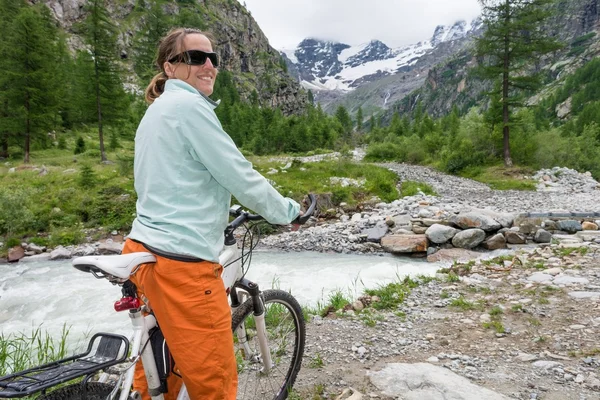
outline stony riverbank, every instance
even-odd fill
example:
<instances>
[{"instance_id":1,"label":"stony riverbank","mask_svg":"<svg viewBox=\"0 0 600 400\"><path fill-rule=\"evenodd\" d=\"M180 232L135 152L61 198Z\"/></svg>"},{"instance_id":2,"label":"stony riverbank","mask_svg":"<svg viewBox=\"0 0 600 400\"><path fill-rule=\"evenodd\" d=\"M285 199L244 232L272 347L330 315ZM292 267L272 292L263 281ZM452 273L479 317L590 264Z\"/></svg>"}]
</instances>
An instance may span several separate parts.
<instances>
[{"instance_id":1,"label":"stony riverbank","mask_svg":"<svg viewBox=\"0 0 600 400\"><path fill-rule=\"evenodd\" d=\"M431 281L423 280L398 308L382 311L341 310L324 318L317 317L309 324L307 354L297 387L300 398L345 399L499 400L503 399L586 400L600 399L600 246L593 234L585 240L575 235L556 234L552 243L512 246L515 251L512 255L494 260L457 263ZM476 182L447 176L426 168L392 165L402 178L426 182L433 186L440 196L405 199L397 206L416 219L423 205L438 207L441 213L459 213L475 207L515 214L537 212L546 217L534 219L543 224L553 212L557 215L580 211L593 216L599 204L597 185L589 176L556 169L540 172L538 192L498 192ZM295 241L293 235L284 236L289 248L308 247L307 243L326 243L334 239L344 252L344 244L333 231L349 229L342 214L334 225L322 228L322 235ZM346 222L379 219L390 213L390 205L379 205L357 217L350 216Z\"/></svg>"},{"instance_id":2,"label":"stony riverbank","mask_svg":"<svg viewBox=\"0 0 600 400\"><path fill-rule=\"evenodd\" d=\"M421 282L398 308L382 311L340 311L325 318L316 317L309 325L306 358L297 387L301 398L338 398L346 388L347 397L353 392L357 392L352 400L363 398L440 400L449 398L466 400L499 399L591 400L600 398L600 245L588 242L578 246L555 244L520 250L513 256L498 259L493 262L479 261L455 265L447 274L439 274L435 280ZM318 391L321 397L310 397Z\"/></svg>"}]
</instances>

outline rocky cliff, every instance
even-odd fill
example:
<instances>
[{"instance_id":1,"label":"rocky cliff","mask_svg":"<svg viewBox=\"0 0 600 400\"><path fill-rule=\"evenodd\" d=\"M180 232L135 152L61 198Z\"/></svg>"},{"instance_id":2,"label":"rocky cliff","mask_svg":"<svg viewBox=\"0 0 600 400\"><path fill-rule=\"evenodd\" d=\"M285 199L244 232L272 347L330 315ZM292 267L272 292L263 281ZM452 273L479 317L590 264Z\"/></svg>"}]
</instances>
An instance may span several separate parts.
<instances>
[{"instance_id":1,"label":"rocky cliff","mask_svg":"<svg viewBox=\"0 0 600 400\"><path fill-rule=\"evenodd\" d=\"M540 96L561 84L560 78L572 72L600 54L600 42L596 33L600 33L599 0L561 0L556 3L558 11L546 27L548 33L562 41L565 45L564 49L543 60L538 60L536 67L545 70L548 81L548 85L543 93L531 99L529 103L535 103ZM444 63L437 65L429 70L422 86L391 107L384 119L389 120L393 112L404 114L412 112L419 101L431 116L445 115L456 105L460 111L465 111L475 104L485 107L488 101L485 92L490 89L482 82L471 75L469 70L477 63L468 48L464 48Z\"/></svg>"},{"instance_id":2,"label":"rocky cliff","mask_svg":"<svg viewBox=\"0 0 600 400\"><path fill-rule=\"evenodd\" d=\"M222 68L232 72L242 97L247 98L253 90L257 91L262 104L280 108L286 114L301 112L307 104L306 94L297 82L289 76L282 66L280 54L270 46L266 37L248 11L235 0L196 0L188 3L185 7L192 8L202 16L206 29L215 36L217 44L216 49L222 60ZM131 53L134 35L143 17L143 13L133 13L140 2L133 0L125 0L117 2L107 2L107 7L115 23L119 29L119 42L121 58L127 62ZM69 43L72 48L83 48L82 40L74 33L74 25L85 18L84 6L87 0L42 0L49 6L60 25L69 34ZM163 4L163 11L168 15L177 15L182 7L179 2L171 1Z\"/></svg>"}]
</instances>

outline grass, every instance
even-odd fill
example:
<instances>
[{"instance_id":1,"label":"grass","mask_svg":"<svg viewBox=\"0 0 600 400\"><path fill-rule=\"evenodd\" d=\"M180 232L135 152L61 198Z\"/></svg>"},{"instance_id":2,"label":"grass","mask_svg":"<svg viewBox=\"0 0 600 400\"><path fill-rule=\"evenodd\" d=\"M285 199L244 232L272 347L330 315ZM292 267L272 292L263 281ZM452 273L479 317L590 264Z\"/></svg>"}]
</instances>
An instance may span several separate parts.
<instances>
[{"instance_id":1,"label":"grass","mask_svg":"<svg viewBox=\"0 0 600 400\"><path fill-rule=\"evenodd\" d=\"M60 338L56 340L46 331L42 331L41 327L33 328L30 334L22 333L4 335L0 333L0 376L32 367L61 359L67 357L67 338L69 334L69 329L63 324Z\"/></svg>"},{"instance_id":2,"label":"grass","mask_svg":"<svg viewBox=\"0 0 600 400\"><path fill-rule=\"evenodd\" d=\"M532 180L526 179L523 177L532 175L533 171L529 168L519 167L515 166L511 167L505 167L502 165L497 165L493 166L468 168L460 175L489 185L492 189L499 190L508 190L531 191L536 190L536 182Z\"/></svg>"},{"instance_id":3,"label":"grass","mask_svg":"<svg viewBox=\"0 0 600 400\"><path fill-rule=\"evenodd\" d=\"M574 253L576 253L580 255L585 255L589 252L589 248L587 247L577 247L573 248L569 247L562 248L558 247L560 248L555 248L554 251L555 255L562 256L569 256L573 254Z\"/></svg>"},{"instance_id":4,"label":"grass","mask_svg":"<svg viewBox=\"0 0 600 400\"><path fill-rule=\"evenodd\" d=\"M458 297L460 298L454 299L450 302L449 306L456 308L458 308L464 311L472 310L481 309L481 305L473 302L469 301L462 296Z\"/></svg>"},{"instance_id":5,"label":"grass","mask_svg":"<svg viewBox=\"0 0 600 400\"><path fill-rule=\"evenodd\" d=\"M495 306L490 310L489 314L492 316L498 316L503 314L504 313L503 309L499 306Z\"/></svg>"},{"instance_id":6,"label":"grass","mask_svg":"<svg viewBox=\"0 0 600 400\"><path fill-rule=\"evenodd\" d=\"M329 305L336 311L343 309L346 306L352 302L338 289L330 294L329 297Z\"/></svg>"},{"instance_id":7,"label":"grass","mask_svg":"<svg viewBox=\"0 0 600 400\"><path fill-rule=\"evenodd\" d=\"M357 314L360 321L361 320L366 326L371 327L375 327L377 323L377 322L385 320L383 316L373 311L372 309L366 308L361 311Z\"/></svg>"},{"instance_id":8,"label":"grass","mask_svg":"<svg viewBox=\"0 0 600 400\"><path fill-rule=\"evenodd\" d=\"M425 183L421 182L407 180L402 182L400 191L402 196L403 197L416 195L422 192L427 195L437 196L437 194L433 188L429 185Z\"/></svg>"},{"instance_id":9,"label":"grass","mask_svg":"<svg viewBox=\"0 0 600 400\"><path fill-rule=\"evenodd\" d=\"M390 202L399 198L399 194L396 185L398 181L398 177L395 173L384 168L368 164L356 163L345 160L325 161L314 163L293 162L291 167L287 169L285 173L281 172L265 176L274 181L280 193L290 197L300 199L307 193L331 193L331 201L338 206L342 201L352 206L369 199L373 196L378 196L382 201ZM365 179L363 187L333 185L329 184L329 177L344 177L358 180ZM267 162L265 157L251 159L256 163L255 169L264 174L272 168L276 169L282 166L282 162Z\"/></svg>"},{"instance_id":10,"label":"grass","mask_svg":"<svg viewBox=\"0 0 600 400\"><path fill-rule=\"evenodd\" d=\"M411 291L411 288L418 286L417 282L407 277L404 280L383 285L375 289L366 289L365 292L367 295L379 297L380 301L372 303L372 307L379 310L397 309L398 305L402 304Z\"/></svg>"},{"instance_id":11,"label":"grass","mask_svg":"<svg viewBox=\"0 0 600 400\"><path fill-rule=\"evenodd\" d=\"M324 362L320 354L316 352L315 356L310 359L308 367L311 368L316 369L321 368L324 366Z\"/></svg>"},{"instance_id":12,"label":"grass","mask_svg":"<svg viewBox=\"0 0 600 400\"><path fill-rule=\"evenodd\" d=\"M483 327L487 329L492 329L497 333L505 333L505 328L502 323L501 321L489 321L491 322L487 322L483 323Z\"/></svg>"},{"instance_id":13,"label":"grass","mask_svg":"<svg viewBox=\"0 0 600 400\"><path fill-rule=\"evenodd\" d=\"M31 153L31 164L23 164L20 154L4 161L0 166L0 241L6 244L0 251L0 257L7 254L7 243L26 241L36 239L39 245L52 247L82 243L89 234L88 230L101 228L100 237L114 230L128 233L135 214L136 194L133 185L133 140L120 139L121 146L113 151L106 151L111 164L100 163L96 130L90 130L65 133L67 148L63 150L54 147L46 149L33 149ZM282 194L300 201L309 192L320 194L323 206L328 208L345 201L351 207L375 197L387 202L400 198L397 188L398 177L395 173L384 168L368 164L357 164L344 160L304 164L295 161L285 172L266 176L274 182ZM363 187L344 187L329 184L329 178L334 176L365 180ZM271 162L265 157L258 157L253 160L257 171L264 173L273 167L281 167L283 163ZM86 138L88 150L78 155L73 154L75 139L80 136Z\"/></svg>"}]
</instances>

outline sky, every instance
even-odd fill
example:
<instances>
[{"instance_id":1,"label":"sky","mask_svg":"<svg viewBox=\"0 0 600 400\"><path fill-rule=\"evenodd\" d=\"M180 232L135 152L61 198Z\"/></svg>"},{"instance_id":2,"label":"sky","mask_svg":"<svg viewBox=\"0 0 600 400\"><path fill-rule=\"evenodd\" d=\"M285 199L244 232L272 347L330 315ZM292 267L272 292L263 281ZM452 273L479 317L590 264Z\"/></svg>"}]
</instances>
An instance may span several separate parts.
<instances>
[{"instance_id":1,"label":"sky","mask_svg":"<svg viewBox=\"0 0 600 400\"><path fill-rule=\"evenodd\" d=\"M237 0L246 6L269 40L271 46L279 50L295 48L298 43L308 37L335 41L353 45L365 43L373 39L377 39L394 48L430 39L437 25L451 25L460 19L470 21L479 15L480 7L477 0Z\"/></svg>"}]
</instances>

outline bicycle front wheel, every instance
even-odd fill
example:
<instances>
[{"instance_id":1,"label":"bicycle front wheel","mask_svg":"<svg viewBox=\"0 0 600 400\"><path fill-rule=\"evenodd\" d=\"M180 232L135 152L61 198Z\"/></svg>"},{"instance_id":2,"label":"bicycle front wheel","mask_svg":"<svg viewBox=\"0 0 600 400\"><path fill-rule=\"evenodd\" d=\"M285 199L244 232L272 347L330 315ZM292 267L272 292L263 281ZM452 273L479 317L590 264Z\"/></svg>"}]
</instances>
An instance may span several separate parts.
<instances>
[{"instance_id":1,"label":"bicycle front wheel","mask_svg":"<svg viewBox=\"0 0 600 400\"><path fill-rule=\"evenodd\" d=\"M265 290L261 295L264 301L266 333L272 360L272 367L266 372L263 365L260 350L253 311L252 298L245 301L235 312L232 316L232 326L234 333L234 343L238 372L238 383L237 400L253 400L257 399L272 400L281 400L286 399L294 383L301 366L306 336L304 319L302 310L296 299L286 292L281 290ZM245 343L243 339L245 333Z\"/></svg>"}]
</instances>

